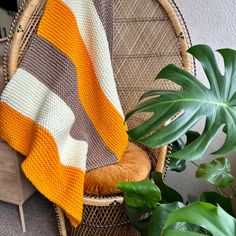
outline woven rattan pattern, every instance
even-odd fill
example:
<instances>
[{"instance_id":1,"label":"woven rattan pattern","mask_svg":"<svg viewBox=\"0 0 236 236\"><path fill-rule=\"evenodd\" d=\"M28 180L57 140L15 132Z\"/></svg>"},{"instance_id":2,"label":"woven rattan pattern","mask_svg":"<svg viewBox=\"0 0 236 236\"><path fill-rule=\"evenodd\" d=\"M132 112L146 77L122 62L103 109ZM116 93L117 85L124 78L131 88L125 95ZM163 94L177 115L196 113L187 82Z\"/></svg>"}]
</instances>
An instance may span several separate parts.
<instances>
[{"instance_id":1,"label":"woven rattan pattern","mask_svg":"<svg viewBox=\"0 0 236 236\"><path fill-rule=\"evenodd\" d=\"M113 58L113 64L118 90L123 108L125 113L129 111L137 104L140 97L145 91L156 88L165 89L163 88L174 89L179 88L174 84L163 80L158 82L153 80L162 67L170 63L173 63L182 66L182 59L179 48L179 41L174 31L167 15L163 9L157 1L146 1L145 5L142 0L132 0L128 1L124 0L115 1L114 14L114 35ZM132 126L136 124L130 121L128 126Z\"/></svg>"},{"instance_id":2,"label":"woven rattan pattern","mask_svg":"<svg viewBox=\"0 0 236 236\"><path fill-rule=\"evenodd\" d=\"M84 210L84 218L87 220L84 220L81 227L75 228L71 228L70 233L71 236L82 235L80 236L95 235L101 236L106 235L114 236L125 235L135 236L139 234L130 226L130 223L123 204L122 205L118 204L114 204L106 207L86 206Z\"/></svg>"},{"instance_id":3,"label":"woven rattan pattern","mask_svg":"<svg viewBox=\"0 0 236 236\"><path fill-rule=\"evenodd\" d=\"M146 1L144 5L142 0L132 0L128 1L124 0L116 0L114 8L114 26L113 59L113 66L115 74L118 91L125 114L132 109L138 102L141 95L148 90L157 88L162 89L178 89L179 87L173 83L163 80L157 82L153 80L162 67L170 63L173 63L179 66L182 66L182 57L180 53L180 49L179 40L165 11L157 1ZM127 121L130 129L147 118L148 114L140 114ZM158 150L150 149L143 147L149 154L154 165L157 163L155 159L158 155Z\"/></svg>"}]
</instances>

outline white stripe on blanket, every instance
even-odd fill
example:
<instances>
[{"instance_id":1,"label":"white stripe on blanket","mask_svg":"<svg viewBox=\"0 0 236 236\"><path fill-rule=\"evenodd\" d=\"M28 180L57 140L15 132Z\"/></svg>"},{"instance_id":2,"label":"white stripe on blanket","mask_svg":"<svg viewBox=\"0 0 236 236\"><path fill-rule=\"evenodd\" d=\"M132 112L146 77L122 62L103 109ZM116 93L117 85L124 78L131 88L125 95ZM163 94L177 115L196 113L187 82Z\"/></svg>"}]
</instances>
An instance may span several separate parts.
<instances>
[{"instance_id":1,"label":"white stripe on blanket","mask_svg":"<svg viewBox=\"0 0 236 236\"><path fill-rule=\"evenodd\" d=\"M92 0L82 1L66 0L62 0L71 10L75 16L80 33L85 43L92 61L95 71L97 77L100 84L105 94L113 105L123 117L124 117L116 87L110 56L108 41L106 35L105 30L94 5Z\"/></svg>"},{"instance_id":2,"label":"white stripe on blanket","mask_svg":"<svg viewBox=\"0 0 236 236\"><path fill-rule=\"evenodd\" d=\"M56 142L60 158L61 163L65 165L77 167L84 171L86 170L86 162L88 146L87 142L83 141L77 141L70 136L69 132L75 119L73 112L61 98L54 93L32 75L26 71L18 68L12 80L8 84L1 97L2 101L23 115L29 118L49 131L49 132L53 137Z\"/></svg>"}]
</instances>

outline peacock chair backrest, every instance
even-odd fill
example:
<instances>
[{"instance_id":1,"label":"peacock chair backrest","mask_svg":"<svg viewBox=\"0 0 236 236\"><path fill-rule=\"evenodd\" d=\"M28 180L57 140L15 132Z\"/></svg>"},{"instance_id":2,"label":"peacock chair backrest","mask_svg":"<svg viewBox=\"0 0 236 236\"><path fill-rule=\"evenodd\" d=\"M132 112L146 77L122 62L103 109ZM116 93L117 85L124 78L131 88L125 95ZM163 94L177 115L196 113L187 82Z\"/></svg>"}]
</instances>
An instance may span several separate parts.
<instances>
[{"instance_id":1,"label":"peacock chair backrest","mask_svg":"<svg viewBox=\"0 0 236 236\"><path fill-rule=\"evenodd\" d=\"M113 67L118 91L125 114L137 104L141 94L148 90L156 88L164 89L178 89L178 86L171 82L163 80L156 82L154 79L158 72L167 64L172 63L182 67L191 72L193 71L193 63L186 51L190 44L190 39L182 17L174 2L169 0L146 0L144 5L144 0L113 0L113 32L112 55ZM10 79L15 72L31 41L32 37L35 33L39 22L43 12L46 0L25 0L20 8L19 12L12 25L5 52L4 63L4 77L6 82ZM150 149L143 147L148 151L153 162L154 162L158 156L156 170L163 172L164 164L166 153L166 146L157 150ZM147 114L139 114L127 122L130 129L147 118Z\"/></svg>"},{"instance_id":2,"label":"peacock chair backrest","mask_svg":"<svg viewBox=\"0 0 236 236\"><path fill-rule=\"evenodd\" d=\"M99 4L102 2L113 3L113 28L109 37L113 38L112 49L112 61L118 92L124 112L126 113L136 105L142 93L155 88L164 89L180 89L177 85L168 81L163 80L156 82L154 79L158 72L167 64L172 63L183 67L190 72L194 72L194 64L191 58L186 51L190 45L190 41L188 33L182 17L173 0L107 0L102 1L96 0L92 0ZM95 235L127 235L128 229L128 221L124 206L113 203L123 203L123 197L119 195L112 197L100 197L84 195L84 224L78 229L73 229L71 235L94 235L93 232L101 232ZM32 37L35 33L39 22L43 12L46 0L24 0L24 1L12 25L5 51L4 62L4 78L7 83L15 72L31 41ZM164 147L157 149L151 149L144 147L155 165L155 169L160 172L164 171L166 153L168 147ZM59 207L56 207L59 219L59 224L61 235L66 235L65 223L63 213ZM147 114L140 114L128 121L129 128L133 127L147 118ZM109 20L111 16L104 11L104 16ZM103 225L99 228L98 225L101 224L101 217ZM128 235L137 235L130 232Z\"/></svg>"}]
</instances>

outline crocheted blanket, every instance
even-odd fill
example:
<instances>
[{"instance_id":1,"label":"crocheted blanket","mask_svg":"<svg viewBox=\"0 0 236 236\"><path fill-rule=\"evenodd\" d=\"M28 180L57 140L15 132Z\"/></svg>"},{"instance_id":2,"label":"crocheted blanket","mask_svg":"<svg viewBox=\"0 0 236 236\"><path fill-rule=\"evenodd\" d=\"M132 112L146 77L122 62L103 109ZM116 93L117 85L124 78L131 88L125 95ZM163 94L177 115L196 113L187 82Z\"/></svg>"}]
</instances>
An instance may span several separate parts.
<instances>
[{"instance_id":1,"label":"crocheted blanket","mask_svg":"<svg viewBox=\"0 0 236 236\"><path fill-rule=\"evenodd\" d=\"M85 172L95 168L114 163L121 158L128 144L127 128L116 89L112 68L106 31L109 27L103 25L104 16L100 13L102 1L94 0L48 0L45 11L41 20L37 31L28 50L15 74L2 93L0 107L0 137L5 140L15 149L27 157L22 166L24 173L42 194L65 210L72 224L76 226L81 222L83 203L83 189Z\"/></svg>"}]
</instances>

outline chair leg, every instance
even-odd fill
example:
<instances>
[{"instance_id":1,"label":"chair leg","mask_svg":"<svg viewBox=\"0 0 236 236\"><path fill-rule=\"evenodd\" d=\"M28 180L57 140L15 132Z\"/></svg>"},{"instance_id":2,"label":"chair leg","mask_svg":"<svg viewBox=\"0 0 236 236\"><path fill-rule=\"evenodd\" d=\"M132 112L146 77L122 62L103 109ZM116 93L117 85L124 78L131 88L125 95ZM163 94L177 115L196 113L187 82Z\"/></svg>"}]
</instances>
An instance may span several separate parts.
<instances>
[{"instance_id":1,"label":"chair leg","mask_svg":"<svg viewBox=\"0 0 236 236\"><path fill-rule=\"evenodd\" d=\"M58 227L60 232L60 236L67 236L67 233L65 223L65 219L63 211L58 205L54 204L54 206L56 213L58 222L56 223L58 223Z\"/></svg>"},{"instance_id":2,"label":"chair leg","mask_svg":"<svg viewBox=\"0 0 236 236\"><path fill-rule=\"evenodd\" d=\"M24 219L23 205L21 205L23 204L19 205L19 210L21 223L23 232L26 232L25 217Z\"/></svg>"}]
</instances>

